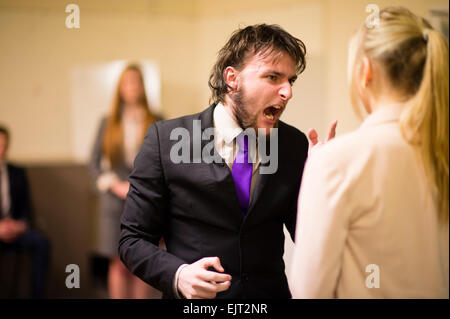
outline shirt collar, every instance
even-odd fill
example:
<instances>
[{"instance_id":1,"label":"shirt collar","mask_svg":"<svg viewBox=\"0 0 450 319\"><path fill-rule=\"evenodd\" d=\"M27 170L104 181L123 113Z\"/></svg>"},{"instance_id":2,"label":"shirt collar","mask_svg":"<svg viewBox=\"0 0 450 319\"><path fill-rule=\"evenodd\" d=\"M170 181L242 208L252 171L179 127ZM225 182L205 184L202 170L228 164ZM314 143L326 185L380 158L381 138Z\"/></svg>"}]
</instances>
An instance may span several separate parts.
<instances>
[{"instance_id":1,"label":"shirt collar","mask_svg":"<svg viewBox=\"0 0 450 319\"><path fill-rule=\"evenodd\" d=\"M242 129L230 115L223 105L222 103L218 103L214 110L213 117L214 122L214 126L216 130L216 138L219 140L223 140L227 144L232 143L235 138L243 131Z\"/></svg>"},{"instance_id":2,"label":"shirt collar","mask_svg":"<svg viewBox=\"0 0 450 319\"><path fill-rule=\"evenodd\" d=\"M215 146L223 158L226 154L222 153L223 147L229 148L233 149L233 143L235 139L243 130L238 124L230 115L222 103L218 103L214 110L213 116L215 136ZM252 163L255 163L254 168L254 172L258 167L261 160L258 154L257 148L254 150L250 151L250 156L252 160ZM254 147L258 147L255 144ZM231 158L231 163L233 161Z\"/></svg>"}]
</instances>

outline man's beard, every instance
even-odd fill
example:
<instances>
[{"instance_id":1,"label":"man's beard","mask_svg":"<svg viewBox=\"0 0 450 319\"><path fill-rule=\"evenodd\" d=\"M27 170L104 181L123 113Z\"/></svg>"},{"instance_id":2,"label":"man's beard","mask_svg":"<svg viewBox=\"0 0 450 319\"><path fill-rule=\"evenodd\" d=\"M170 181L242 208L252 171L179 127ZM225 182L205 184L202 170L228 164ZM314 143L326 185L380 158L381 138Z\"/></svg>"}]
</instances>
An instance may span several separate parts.
<instances>
[{"instance_id":1,"label":"man's beard","mask_svg":"<svg viewBox=\"0 0 450 319\"><path fill-rule=\"evenodd\" d=\"M249 113L246 107L246 97L242 86L231 96L233 102L232 109L234 115L239 126L244 130L251 127L257 132L257 114L253 116Z\"/></svg>"},{"instance_id":2,"label":"man's beard","mask_svg":"<svg viewBox=\"0 0 450 319\"><path fill-rule=\"evenodd\" d=\"M245 92L242 85L235 93L230 96L233 102L232 106L232 110L236 120L239 126L244 130L248 128L253 128L257 134L258 130L257 122L258 112L254 115L250 114L247 109L246 106L248 103ZM274 128L278 128L278 121L275 122Z\"/></svg>"}]
</instances>

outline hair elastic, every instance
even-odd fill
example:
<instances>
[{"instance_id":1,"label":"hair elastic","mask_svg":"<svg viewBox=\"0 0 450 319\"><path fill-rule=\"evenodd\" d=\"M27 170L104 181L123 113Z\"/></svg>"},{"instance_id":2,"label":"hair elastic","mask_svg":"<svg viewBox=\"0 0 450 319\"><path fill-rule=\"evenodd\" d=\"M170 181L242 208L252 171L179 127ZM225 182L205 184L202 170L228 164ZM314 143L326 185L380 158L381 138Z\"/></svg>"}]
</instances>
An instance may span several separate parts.
<instances>
[{"instance_id":1,"label":"hair elastic","mask_svg":"<svg viewBox=\"0 0 450 319\"><path fill-rule=\"evenodd\" d=\"M428 34L430 30L429 28L425 28L422 33L423 38L427 43L428 41Z\"/></svg>"}]
</instances>

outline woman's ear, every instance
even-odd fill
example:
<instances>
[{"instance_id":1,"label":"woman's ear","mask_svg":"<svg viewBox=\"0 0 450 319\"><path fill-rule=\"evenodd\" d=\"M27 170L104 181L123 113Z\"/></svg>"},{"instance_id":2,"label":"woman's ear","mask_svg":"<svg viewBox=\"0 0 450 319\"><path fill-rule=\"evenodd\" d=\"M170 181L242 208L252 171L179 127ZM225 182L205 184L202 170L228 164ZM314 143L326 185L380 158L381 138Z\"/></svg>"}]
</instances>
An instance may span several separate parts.
<instances>
[{"instance_id":1,"label":"woman's ear","mask_svg":"<svg viewBox=\"0 0 450 319\"><path fill-rule=\"evenodd\" d=\"M370 82L372 81L373 75L373 66L371 60L366 56L365 55L362 59L361 64L361 77L360 79L361 83L361 87L365 89Z\"/></svg>"},{"instance_id":2,"label":"woman's ear","mask_svg":"<svg viewBox=\"0 0 450 319\"><path fill-rule=\"evenodd\" d=\"M367 56L363 56L359 65L358 70L356 74L357 78L356 77L355 82L361 103L366 111L369 115L372 111L371 100L371 91L367 89L373 78L373 66L370 60Z\"/></svg>"},{"instance_id":3,"label":"woman's ear","mask_svg":"<svg viewBox=\"0 0 450 319\"><path fill-rule=\"evenodd\" d=\"M233 67L229 66L225 69L224 74L224 79L226 83L232 90L236 90L237 89L237 85L238 71Z\"/></svg>"}]
</instances>

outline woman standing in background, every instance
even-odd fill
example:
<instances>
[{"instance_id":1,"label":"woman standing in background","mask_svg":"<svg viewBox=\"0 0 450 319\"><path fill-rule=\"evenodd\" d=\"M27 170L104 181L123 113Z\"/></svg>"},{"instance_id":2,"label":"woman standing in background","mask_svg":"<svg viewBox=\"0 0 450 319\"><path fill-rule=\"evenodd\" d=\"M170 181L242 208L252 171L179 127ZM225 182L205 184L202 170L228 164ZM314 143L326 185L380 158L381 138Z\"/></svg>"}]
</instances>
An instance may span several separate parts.
<instances>
[{"instance_id":1,"label":"woman standing in background","mask_svg":"<svg viewBox=\"0 0 450 319\"><path fill-rule=\"evenodd\" d=\"M119 259L118 252L118 244L120 236L120 220L124 205L124 201L129 189L128 176L131 172L134 160L140 148L149 125L156 121L156 116L150 112L145 92L143 76L139 66L129 64L121 74L116 91L113 104L108 117L102 120L92 153L90 165L90 169L100 192L100 210L98 248L100 254L109 258L108 283L108 289L111 298L149 298L152 288L130 272Z\"/></svg>"},{"instance_id":2,"label":"woman standing in background","mask_svg":"<svg viewBox=\"0 0 450 319\"><path fill-rule=\"evenodd\" d=\"M351 42L349 64L353 103L359 111L356 101L360 101L369 115L358 130L337 138L311 153L306 165L300 192L295 246L290 281L290 287L294 298L449 298L449 53L447 40L426 21L403 8L388 8L380 11L379 24L371 27L363 26Z\"/></svg>"}]
</instances>

